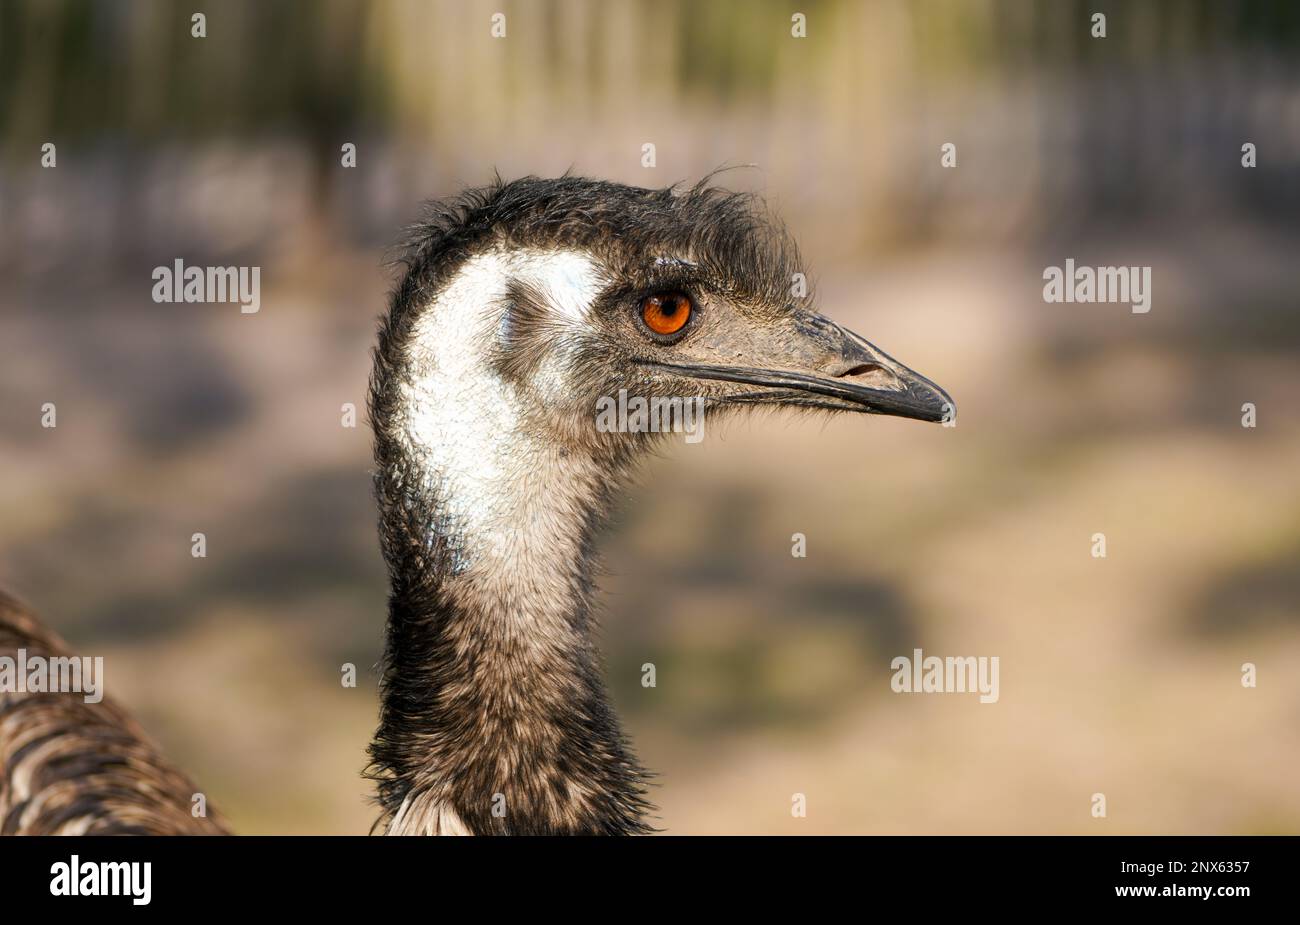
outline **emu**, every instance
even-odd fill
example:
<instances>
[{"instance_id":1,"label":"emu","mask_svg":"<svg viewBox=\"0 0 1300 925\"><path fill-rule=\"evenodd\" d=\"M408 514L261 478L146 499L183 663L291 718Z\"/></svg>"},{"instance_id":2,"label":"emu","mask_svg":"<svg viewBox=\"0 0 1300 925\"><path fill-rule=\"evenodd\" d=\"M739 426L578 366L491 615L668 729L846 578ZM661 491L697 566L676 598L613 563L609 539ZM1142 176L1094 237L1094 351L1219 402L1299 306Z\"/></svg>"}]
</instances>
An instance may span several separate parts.
<instances>
[{"instance_id":1,"label":"emu","mask_svg":"<svg viewBox=\"0 0 1300 925\"><path fill-rule=\"evenodd\" d=\"M630 834L650 832L647 780L610 705L592 635L596 536L617 495L663 435L647 429L596 427L597 406L622 392L645 399L701 399L707 418L758 406L885 414L938 423L954 412L942 389L790 296L802 264L792 238L757 198L710 184L651 190L568 176L495 183L435 204L408 235L401 275L380 328L369 392L380 540L390 585L379 724L368 754L380 812L375 828L390 834ZM197 787L170 765L111 697L96 705L59 693L0 694L0 831L7 833L223 833L227 828L215 811L197 819L190 809ZM0 652L65 653L67 648L14 601L0 597Z\"/></svg>"}]
</instances>

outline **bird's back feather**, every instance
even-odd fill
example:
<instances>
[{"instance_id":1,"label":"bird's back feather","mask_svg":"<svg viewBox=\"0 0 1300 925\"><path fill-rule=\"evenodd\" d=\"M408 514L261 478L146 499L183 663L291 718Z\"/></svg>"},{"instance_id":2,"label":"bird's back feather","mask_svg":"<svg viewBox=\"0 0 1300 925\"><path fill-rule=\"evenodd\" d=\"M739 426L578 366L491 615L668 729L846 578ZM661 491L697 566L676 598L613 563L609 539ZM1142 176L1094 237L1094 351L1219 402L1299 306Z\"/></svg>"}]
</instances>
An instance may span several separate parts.
<instances>
[{"instance_id":1,"label":"bird's back feather","mask_svg":"<svg viewBox=\"0 0 1300 925\"><path fill-rule=\"evenodd\" d=\"M31 693L0 689L0 834L52 835L57 834L228 834L224 823L210 813L197 817L191 812L197 788L168 762L129 715L109 698L91 704L79 693ZM0 659L18 660L19 649L28 657L68 657L67 646L18 603L0 591Z\"/></svg>"}]
</instances>

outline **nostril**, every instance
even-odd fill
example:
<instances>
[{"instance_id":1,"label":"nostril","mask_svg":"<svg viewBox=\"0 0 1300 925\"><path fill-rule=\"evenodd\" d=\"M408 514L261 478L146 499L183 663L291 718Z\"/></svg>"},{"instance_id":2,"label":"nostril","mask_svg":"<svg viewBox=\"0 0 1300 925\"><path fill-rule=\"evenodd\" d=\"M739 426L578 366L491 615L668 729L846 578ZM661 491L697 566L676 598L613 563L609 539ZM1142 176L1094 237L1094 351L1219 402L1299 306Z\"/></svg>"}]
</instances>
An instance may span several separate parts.
<instances>
[{"instance_id":1,"label":"nostril","mask_svg":"<svg viewBox=\"0 0 1300 925\"><path fill-rule=\"evenodd\" d=\"M852 380L854 384L870 388L894 390L900 388L901 383L896 375L881 364L869 362L860 362L852 365L848 365L841 371L832 371L834 378L845 380Z\"/></svg>"},{"instance_id":2,"label":"nostril","mask_svg":"<svg viewBox=\"0 0 1300 925\"><path fill-rule=\"evenodd\" d=\"M874 372L883 372L883 368L877 364L867 363L863 363L854 366L844 371L835 374L835 378L843 378L867 375Z\"/></svg>"}]
</instances>

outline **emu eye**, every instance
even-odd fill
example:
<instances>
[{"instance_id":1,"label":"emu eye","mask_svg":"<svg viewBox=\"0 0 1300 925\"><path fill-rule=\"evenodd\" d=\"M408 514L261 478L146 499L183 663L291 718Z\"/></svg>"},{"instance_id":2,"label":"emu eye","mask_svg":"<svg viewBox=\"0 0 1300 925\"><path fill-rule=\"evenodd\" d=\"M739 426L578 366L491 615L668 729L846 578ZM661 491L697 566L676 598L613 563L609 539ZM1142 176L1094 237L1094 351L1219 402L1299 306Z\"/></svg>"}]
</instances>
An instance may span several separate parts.
<instances>
[{"instance_id":1,"label":"emu eye","mask_svg":"<svg viewBox=\"0 0 1300 925\"><path fill-rule=\"evenodd\" d=\"M687 295L679 292L657 294L644 298L641 304L641 316L646 326L653 332L661 336L668 336L676 334L684 328L690 318L693 308L691 300Z\"/></svg>"}]
</instances>

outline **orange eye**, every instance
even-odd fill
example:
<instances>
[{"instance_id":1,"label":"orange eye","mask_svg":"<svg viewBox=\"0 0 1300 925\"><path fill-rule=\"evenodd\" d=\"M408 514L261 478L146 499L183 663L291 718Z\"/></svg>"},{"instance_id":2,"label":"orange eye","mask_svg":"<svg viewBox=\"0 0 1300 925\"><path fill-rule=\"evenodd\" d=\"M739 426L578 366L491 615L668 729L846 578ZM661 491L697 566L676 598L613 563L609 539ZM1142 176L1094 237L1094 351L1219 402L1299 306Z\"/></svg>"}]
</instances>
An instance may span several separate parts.
<instances>
[{"instance_id":1,"label":"orange eye","mask_svg":"<svg viewBox=\"0 0 1300 925\"><path fill-rule=\"evenodd\" d=\"M676 334L682 330L691 316L692 304L689 297L681 293L668 293L650 296L643 300L641 307L642 318L647 327L655 333L664 336Z\"/></svg>"}]
</instances>

